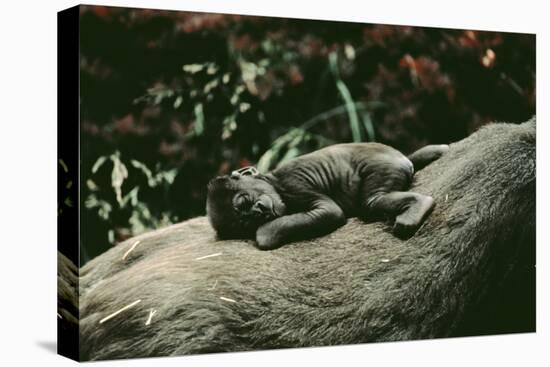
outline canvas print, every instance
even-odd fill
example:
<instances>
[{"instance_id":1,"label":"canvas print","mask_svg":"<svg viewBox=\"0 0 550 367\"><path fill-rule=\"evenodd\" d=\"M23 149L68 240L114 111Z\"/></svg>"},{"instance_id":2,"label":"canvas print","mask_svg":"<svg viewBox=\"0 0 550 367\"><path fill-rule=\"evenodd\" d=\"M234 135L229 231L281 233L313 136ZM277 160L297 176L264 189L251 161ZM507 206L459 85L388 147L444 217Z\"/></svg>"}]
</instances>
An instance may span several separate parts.
<instances>
[{"instance_id":1,"label":"canvas print","mask_svg":"<svg viewBox=\"0 0 550 367\"><path fill-rule=\"evenodd\" d=\"M536 38L534 34L223 14L81 5L58 13L58 204L58 353L80 361L152 357L535 332Z\"/></svg>"}]
</instances>

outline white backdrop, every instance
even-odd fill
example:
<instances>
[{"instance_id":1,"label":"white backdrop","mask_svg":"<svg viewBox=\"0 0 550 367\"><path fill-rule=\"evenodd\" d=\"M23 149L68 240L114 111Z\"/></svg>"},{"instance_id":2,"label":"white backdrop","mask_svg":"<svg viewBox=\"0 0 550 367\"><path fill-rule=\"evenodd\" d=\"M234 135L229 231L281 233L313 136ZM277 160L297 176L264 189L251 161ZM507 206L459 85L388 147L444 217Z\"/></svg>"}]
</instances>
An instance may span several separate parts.
<instances>
[{"instance_id":1,"label":"white backdrop","mask_svg":"<svg viewBox=\"0 0 550 367\"><path fill-rule=\"evenodd\" d=\"M72 1L52 0L32 3L20 1L4 2L1 9L0 78L0 124L4 129L0 135L0 199L1 227L0 244L4 253L0 260L1 283L0 314L0 365L5 366L28 365L64 366L73 363L55 354L56 326L56 20L56 12L76 4ZM537 64L544 66L537 69L538 163L537 316L537 333L511 336L481 337L277 351L105 362L101 366L273 366L302 364L323 366L346 365L386 365L461 366L465 365L534 366L548 362L549 329L548 274L549 250L547 241L550 237L542 210L548 202L548 147L545 143L549 137L545 119L548 115L548 92L549 41L548 22L543 1L504 2L500 1L365 1L340 0L324 4L317 1L187 0L172 1L162 0L107 1L89 3L114 5L337 20L537 33Z\"/></svg>"}]
</instances>

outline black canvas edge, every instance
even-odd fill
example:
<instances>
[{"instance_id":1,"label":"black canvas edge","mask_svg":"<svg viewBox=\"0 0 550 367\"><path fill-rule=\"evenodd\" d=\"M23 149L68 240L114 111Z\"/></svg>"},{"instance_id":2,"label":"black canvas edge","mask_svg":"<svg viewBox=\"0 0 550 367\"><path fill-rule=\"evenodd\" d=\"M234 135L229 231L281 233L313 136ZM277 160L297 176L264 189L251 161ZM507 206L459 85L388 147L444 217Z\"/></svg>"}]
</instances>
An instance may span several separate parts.
<instances>
[{"instance_id":1,"label":"black canvas edge","mask_svg":"<svg viewBox=\"0 0 550 367\"><path fill-rule=\"evenodd\" d=\"M80 122L79 109L79 65L80 61L79 48L79 21L80 5L57 12L57 84L58 90L57 95L58 181L57 187L58 203L57 224L58 262L57 266L58 276L57 349L58 354L79 361L78 302L79 245L80 239L79 212L80 208L79 195L80 182L79 177L80 144L79 127Z\"/></svg>"}]
</instances>

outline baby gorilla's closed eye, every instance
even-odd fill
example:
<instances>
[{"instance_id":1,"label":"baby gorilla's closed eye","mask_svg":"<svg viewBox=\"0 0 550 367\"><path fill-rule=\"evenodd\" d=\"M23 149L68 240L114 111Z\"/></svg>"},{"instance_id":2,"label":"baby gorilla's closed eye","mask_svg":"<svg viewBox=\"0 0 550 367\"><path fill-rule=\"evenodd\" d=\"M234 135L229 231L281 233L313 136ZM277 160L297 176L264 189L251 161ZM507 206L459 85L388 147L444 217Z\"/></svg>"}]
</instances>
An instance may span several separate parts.
<instances>
[{"instance_id":1,"label":"baby gorilla's closed eye","mask_svg":"<svg viewBox=\"0 0 550 367\"><path fill-rule=\"evenodd\" d=\"M233 202L234 200L234 208L239 212L243 212L248 211L252 207L253 201L246 193L240 193L235 196Z\"/></svg>"}]
</instances>

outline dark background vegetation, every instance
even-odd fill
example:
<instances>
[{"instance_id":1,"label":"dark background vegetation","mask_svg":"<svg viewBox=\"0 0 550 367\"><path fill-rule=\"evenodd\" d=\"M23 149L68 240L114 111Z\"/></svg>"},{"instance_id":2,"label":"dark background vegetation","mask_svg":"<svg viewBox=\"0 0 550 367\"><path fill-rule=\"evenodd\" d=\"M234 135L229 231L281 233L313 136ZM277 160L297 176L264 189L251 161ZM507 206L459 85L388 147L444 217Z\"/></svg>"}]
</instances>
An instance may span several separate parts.
<instances>
[{"instance_id":1,"label":"dark background vegetation","mask_svg":"<svg viewBox=\"0 0 550 367\"><path fill-rule=\"evenodd\" d=\"M484 124L493 121L522 122L535 114L535 35L381 25L104 7L82 7L80 28L81 144L81 264L130 236L205 213L206 184L211 177L254 163L265 171L288 159L331 143L358 141L376 141L391 145L406 153L430 143L447 143L460 140Z\"/></svg>"}]
</instances>

